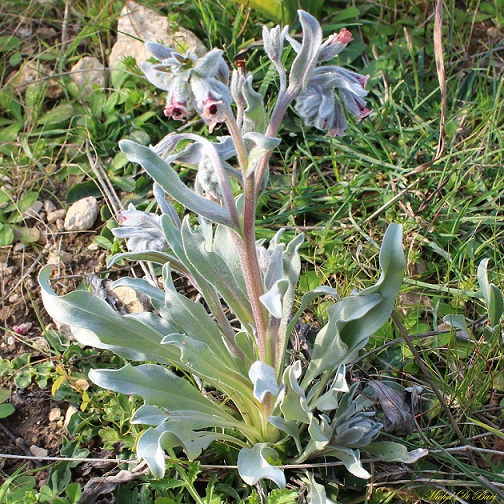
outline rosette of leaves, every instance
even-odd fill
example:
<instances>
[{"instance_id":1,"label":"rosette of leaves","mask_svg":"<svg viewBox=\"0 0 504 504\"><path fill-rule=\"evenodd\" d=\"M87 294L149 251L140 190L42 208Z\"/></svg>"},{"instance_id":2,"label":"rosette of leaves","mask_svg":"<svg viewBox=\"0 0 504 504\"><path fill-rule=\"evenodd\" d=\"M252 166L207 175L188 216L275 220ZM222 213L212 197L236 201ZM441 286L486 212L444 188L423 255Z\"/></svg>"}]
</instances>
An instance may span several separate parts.
<instances>
[{"instance_id":1,"label":"rosette of leaves","mask_svg":"<svg viewBox=\"0 0 504 504\"><path fill-rule=\"evenodd\" d=\"M320 55L341 50L322 43L321 28L311 15L299 13L304 35L302 44L296 43L297 54L288 76L279 58L287 30L274 29L266 33L268 54L280 73L280 93L271 115L266 113L262 97L252 89L251 76L233 74L228 96L219 84L219 96L210 92L202 107L204 120L213 128L216 121L225 122L230 134L216 142L188 132L170 135L152 149L126 140L119 145L130 161L141 164L155 182L154 191L160 213L143 213L131 207L121 217L117 235L127 239L130 250L111 259L109 266L119 259L150 261L162 266L161 279L121 278L114 286L128 286L150 297L153 311L120 315L104 300L82 290L57 297L50 285L51 266L43 268L39 277L45 307L52 317L69 325L79 343L112 351L130 362L121 369L91 370L89 377L96 385L125 394L136 394L145 401L130 421L147 426L137 443L138 456L146 460L155 476L162 477L165 471L165 449L181 448L190 460L196 459L216 440L238 450L238 472L249 485L267 478L283 488L287 482L280 463L301 463L319 457L340 459L351 473L364 479L370 476L359 461L361 448L383 459L413 462L426 451L407 452L401 444L376 442L382 425L373 419L368 399L358 394L358 384L349 387L345 379L345 368L389 317L402 282L405 265L401 226L392 223L385 233L379 257L381 274L375 285L338 301L333 289L322 286L304 295L297 310L293 310L301 263L299 253L303 235L284 243L282 229L266 244L255 236L255 215L258 195L265 185L269 157L280 142L275 136L282 116L310 80ZM308 363L288 357L289 338L308 305L322 295L336 300L327 310L327 323L317 332ZM156 82L172 79L180 67L180 58L152 43L150 47L164 62L148 69ZM193 190L177 176L176 164L189 164L204 172ZM199 292L206 305L177 292L172 273L183 275ZM187 86L179 90L176 106L192 103L193 75L188 73ZM180 219L166 196L177 201L198 217ZM242 189L238 194L231 193L231 176ZM198 94L203 84L198 74ZM324 494L317 483L316 494ZM194 60L188 57L184 61L192 65ZM233 96L235 110L229 105Z\"/></svg>"}]
</instances>

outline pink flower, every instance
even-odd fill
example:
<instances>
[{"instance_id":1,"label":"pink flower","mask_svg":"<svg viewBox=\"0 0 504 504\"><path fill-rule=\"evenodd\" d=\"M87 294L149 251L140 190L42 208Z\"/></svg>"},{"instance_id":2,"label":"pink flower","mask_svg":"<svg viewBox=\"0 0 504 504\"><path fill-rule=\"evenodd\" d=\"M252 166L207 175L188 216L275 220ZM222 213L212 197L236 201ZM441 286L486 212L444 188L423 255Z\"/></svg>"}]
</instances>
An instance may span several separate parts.
<instances>
[{"instance_id":1,"label":"pink flower","mask_svg":"<svg viewBox=\"0 0 504 504\"><path fill-rule=\"evenodd\" d=\"M174 100L171 103L166 105L164 109L164 115L175 120L180 120L187 119L190 115L190 111L187 107L185 102L178 102Z\"/></svg>"},{"instance_id":2,"label":"pink flower","mask_svg":"<svg viewBox=\"0 0 504 504\"><path fill-rule=\"evenodd\" d=\"M225 121L224 114L227 109L227 105L221 100L215 100L209 92L207 99L203 101L202 106L202 110L201 117L207 124L211 133L216 124Z\"/></svg>"},{"instance_id":3,"label":"pink flower","mask_svg":"<svg viewBox=\"0 0 504 504\"><path fill-rule=\"evenodd\" d=\"M331 43L340 42L338 43L345 44L345 45L349 43L353 40L353 37L350 31L345 28L342 28L340 32L338 34L334 34L331 38Z\"/></svg>"}]
</instances>

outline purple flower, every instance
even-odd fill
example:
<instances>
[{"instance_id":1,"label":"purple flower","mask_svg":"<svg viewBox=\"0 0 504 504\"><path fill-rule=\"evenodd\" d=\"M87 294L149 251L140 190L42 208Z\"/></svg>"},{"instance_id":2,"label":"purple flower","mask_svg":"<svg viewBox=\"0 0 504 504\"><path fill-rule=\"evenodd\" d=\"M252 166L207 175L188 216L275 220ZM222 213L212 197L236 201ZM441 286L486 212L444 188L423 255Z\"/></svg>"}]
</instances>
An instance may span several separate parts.
<instances>
[{"instance_id":1,"label":"purple flower","mask_svg":"<svg viewBox=\"0 0 504 504\"><path fill-rule=\"evenodd\" d=\"M367 95L366 86L369 75L362 75L335 65L322 65L314 68L303 91L296 97L294 108L303 119L306 125L325 131L331 136L344 136L347 125L345 110L354 116L358 122L368 116L371 112L367 107L364 99ZM341 52L353 38L351 34L347 29L343 28L338 34L333 34L320 46L317 56L317 63L328 61ZM293 40L289 39L295 50L299 51L299 44Z\"/></svg>"},{"instance_id":2,"label":"purple flower","mask_svg":"<svg viewBox=\"0 0 504 504\"><path fill-rule=\"evenodd\" d=\"M167 97L167 103L164 109L164 114L172 119L183 120L197 112L212 130L219 123L224 121L225 113L230 109L231 97L228 88L229 72L221 50L213 49L200 58L188 51L184 56L160 44L148 42L145 47L161 62L157 64L142 62L141 67L148 80L157 87L168 92Z\"/></svg>"}]
</instances>

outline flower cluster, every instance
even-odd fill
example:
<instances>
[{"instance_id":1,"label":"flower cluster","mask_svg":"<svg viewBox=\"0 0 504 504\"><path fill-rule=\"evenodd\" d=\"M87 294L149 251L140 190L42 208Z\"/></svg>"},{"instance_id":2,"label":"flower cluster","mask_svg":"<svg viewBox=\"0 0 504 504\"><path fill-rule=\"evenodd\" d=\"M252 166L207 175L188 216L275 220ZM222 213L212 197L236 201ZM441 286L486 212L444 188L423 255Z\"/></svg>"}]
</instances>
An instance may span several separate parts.
<instances>
[{"instance_id":1,"label":"flower cluster","mask_svg":"<svg viewBox=\"0 0 504 504\"><path fill-rule=\"evenodd\" d=\"M305 124L327 132L331 136L343 136L347 127L347 123L343 107L359 121L368 116L371 111L366 108L364 98L367 94L366 85L369 75L362 75L335 65L327 65L314 68L305 88L296 98L295 110L304 120ZM329 61L342 51L353 39L351 33L344 27L340 32L329 37L327 41L320 46L317 57L317 63ZM289 41L296 51L300 50L299 44L289 36Z\"/></svg>"},{"instance_id":2,"label":"flower cluster","mask_svg":"<svg viewBox=\"0 0 504 504\"><path fill-rule=\"evenodd\" d=\"M211 130L216 124L224 121L224 116L230 105L231 99L228 87L229 75L229 70L223 58L223 52L218 49L213 49L200 58L190 51L183 55L158 43L148 42L145 47L161 63L153 64L144 61L140 66L149 81L159 88L168 92L164 114L168 117L178 120L186 119L197 112L208 125Z\"/></svg>"}]
</instances>

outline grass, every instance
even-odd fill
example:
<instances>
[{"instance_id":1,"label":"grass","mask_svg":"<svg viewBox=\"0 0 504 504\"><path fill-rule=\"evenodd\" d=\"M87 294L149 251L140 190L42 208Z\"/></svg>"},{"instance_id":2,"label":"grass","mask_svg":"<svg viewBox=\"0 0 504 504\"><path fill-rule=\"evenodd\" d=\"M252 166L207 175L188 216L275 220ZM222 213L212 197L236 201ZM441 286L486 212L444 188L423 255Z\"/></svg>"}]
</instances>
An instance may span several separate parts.
<instances>
[{"instance_id":1,"label":"grass","mask_svg":"<svg viewBox=\"0 0 504 504\"><path fill-rule=\"evenodd\" d=\"M502 498L502 399L504 392L501 336L483 339L486 310L479 292L476 270L483 257L491 259L490 278L503 290L504 117L502 7L500 2L446 2L442 28L446 86L445 126L441 130L442 98L434 57L434 21L432 5L380 1L320 8L328 33L346 24L361 39L340 60L370 72L369 90L373 115L361 124L352 126L347 137L332 139L304 129L292 114L281 132L284 143L272 162L271 189L264 194L260 216L262 238L269 238L279 227L287 227L286 236L300 230L306 234L301 291L329 282L343 295L368 284L376 275L377 253L375 243L380 241L387 221L403 222L409 270L403 289L409 300L400 299L394 320L370 341L364 357L350 370L357 376L422 386L417 431L397 439L411 448L427 447L431 455L416 464L414 475L399 466L394 481L384 479L385 468L376 467L376 481L366 489L351 479L337 488L343 474L336 468L314 468L332 484L334 499L359 499L366 490L368 502L415 501L437 488L445 492L480 489ZM100 163L123 202L149 205L149 182L138 168L125 163L117 148L117 140L131 136L153 144L176 126L161 120L162 98L142 79L134 62L126 62L124 72L111 72L106 88L83 100L69 80L68 71L83 53L103 59L110 51L122 2L106 0L36 2L6 0L1 4L0 73L0 174L3 186L0 196L0 236L2 259L8 266L15 242L25 242L23 268L29 268L44 248L22 216L35 199L50 199L61 205L100 190L92 164ZM76 346L50 327L42 333L48 342L41 360L25 338L18 338L19 355L0 360L1 386L9 391L44 389L82 409L72 419L59 453L66 457L87 457L92 446L112 451L123 459L131 458L137 431L127 421L136 405L134 400L78 385L92 365L115 366L118 358ZM274 83L257 46L262 18L238 5L222 2L178 1L168 13L164 3L150 0L143 2L168 15L172 25L182 25L198 34L210 46L222 46L229 60L245 57L263 92ZM117 502L184 502L185 498L203 502L239 501L262 502L255 489L250 494L231 473L216 474L195 463L187 465L173 456L167 479L157 482L144 475L115 489ZM0 492L8 502L76 502L77 462L44 463L49 470L46 488L38 486L34 476L40 470L24 465L4 477ZM51 97L49 76L45 76L22 92L7 81L25 60L33 67L48 64L63 92L57 100ZM453 331L438 332L445 316L462 315L471 335L469 341L458 340ZM106 225L96 230L95 241L110 254L121 248ZM298 491L271 492L266 502L296 502ZM18 28L52 28L55 35L22 37ZM25 300L44 326L48 323L35 296ZM324 317L323 301L306 319L316 326ZM228 456L224 447L217 447L215 453ZM111 216L103 209L104 223ZM7 335L14 335L2 320ZM62 235L49 235L56 242Z\"/></svg>"}]
</instances>

